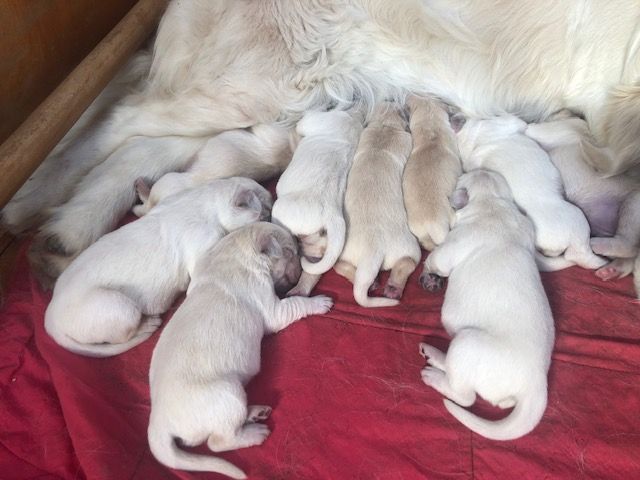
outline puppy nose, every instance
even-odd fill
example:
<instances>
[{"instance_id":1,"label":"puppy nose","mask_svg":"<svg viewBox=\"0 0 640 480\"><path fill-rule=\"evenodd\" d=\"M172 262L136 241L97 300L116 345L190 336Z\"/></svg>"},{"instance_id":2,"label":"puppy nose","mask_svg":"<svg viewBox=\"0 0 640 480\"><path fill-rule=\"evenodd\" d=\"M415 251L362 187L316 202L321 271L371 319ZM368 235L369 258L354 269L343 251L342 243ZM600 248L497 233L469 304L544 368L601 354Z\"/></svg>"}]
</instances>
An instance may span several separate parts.
<instances>
[{"instance_id":1,"label":"puppy nose","mask_svg":"<svg viewBox=\"0 0 640 480\"><path fill-rule=\"evenodd\" d=\"M311 263L318 263L322 258L323 257L309 256L305 256L306 259Z\"/></svg>"}]
</instances>

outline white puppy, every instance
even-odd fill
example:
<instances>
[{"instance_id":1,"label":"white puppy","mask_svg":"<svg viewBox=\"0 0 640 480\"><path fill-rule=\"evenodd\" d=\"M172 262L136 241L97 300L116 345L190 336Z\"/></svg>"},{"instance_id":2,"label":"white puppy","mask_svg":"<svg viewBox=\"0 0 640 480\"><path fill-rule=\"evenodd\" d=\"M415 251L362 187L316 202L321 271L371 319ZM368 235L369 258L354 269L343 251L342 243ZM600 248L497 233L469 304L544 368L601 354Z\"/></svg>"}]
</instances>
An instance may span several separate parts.
<instances>
[{"instance_id":1,"label":"white puppy","mask_svg":"<svg viewBox=\"0 0 640 480\"><path fill-rule=\"evenodd\" d=\"M260 370L260 347L262 335L279 331L305 316L326 313L332 305L331 299L326 296L277 298L276 292L284 292L296 282L301 271L296 242L286 230L273 224L258 223L231 233L210 251L195 268L186 298L162 333L153 354L150 371L151 411L148 438L152 453L162 463L172 468L187 470L219 472L234 478L246 478L242 471L228 462L216 457L187 453L175 444L176 438L189 447L205 442L212 451L219 452L261 444L270 433L267 426L256 422L267 418L271 411L269 406L248 406L244 385Z\"/></svg>"},{"instance_id":2,"label":"white puppy","mask_svg":"<svg viewBox=\"0 0 640 480\"><path fill-rule=\"evenodd\" d=\"M340 260L335 267L336 271L350 280L353 284L354 299L362 306L377 307L398 305L408 278L420 260L421 252L418 242L409 229L402 193L402 174L412 147L411 134L406 131L407 124L396 104L386 101L376 107L369 123L363 132L348 180L345 198L346 213L348 225L347 239ZM388 298L369 297L368 292L381 270L392 270L383 294Z\"/></svg>"},{"instance_id":3,"label":"white puppy","mask_svg":"<svg viewBox=\"0 0 640 480\"><path fill-rule=\"evenodd\" d=\"M344 195L348 175L362 130L362 115L355 110L351 112L337 111L307 113L297 126L297 131L301 138L289 166L280 178L276 187L277 198L273 207L273 221L286 227L300 240L303 257L302 266L305 273L297 290L301 294L308 294L322 274L332 268L342 251L345 239L345 222L343 214Z\"/></svg>"},{"instance_id":4,"label":"white puppy","mask_svg":"<svg viewBox=\"0 0 640 480\"><path fill-rule=\"evenodd\" d=\"M443 326L453 338L446 354L428 344L421 344L420 349L430 365L422 370L423 381L447 397L445 404L447 410L466 426L480 435L497 440L511 440L527 434L539 423L547 405L547 376L554 339L554 325L552 315L536 265L533 224L517 209L504 178L494 172L476 170L461 177L454 195L454 206L463 207L456 212L456 222L446 241L427 257L423 276L449 277L442 313ZM475 402L477 394L495 406L514 409L506 418L496 421L483 419L464 409ZM469 203L464 205L464 189Z\"/></svg>"},{"instance_id":5,"label":"white puppy","mask_svg":"<svg viewBox=\"0 0 640 480\"><path fill-rule=\"evenodd\" d=\"M410 127L413 143L413 148L403 173L403 192L409 227L425 249L431 250L444 241L454 215L449 199L462 172L455 133L450 123L446 106L437 100L430 98L421 98L412 95L407 101L410 113Z\"/></svg>"},{"instance_id":6,"label":"white puppy","mask_svg":"<svg viewBox=\"0 0 640 480\"><path fill-rule=\"evenodd\" d=\"M134 206L133 211L138 217L144 215L156 204L166 197L186 189L205 184L215 179L233 176L240 170L244 175L257 181L264 181L284 171L292 158L292 139L288 128L274 124L272 125L257 125L248 130L241 129L226 131L210 139L206 143L195 155L192 161L185 172L171 172L163 175L150 189L142 177L136 181L136 189L143 204Z\"/></svg>"},{"instance_id":7,"label":"white puppy","mask_svg":"<svg viewBox=\"0 0 640 480\"><path fill-rule=\"evenodd\" d=\"M532 220L536 233L536 245L546 258L539 256L539 267L544 270L556 270L573 265L594 269L605 265L607 261L594 255L589 245L590 231L589 225L581 210L564 199L561 176L543 149L534 141L525 135L526 123L514 116L504 116L483 120L469 119L459 133L458 138L464 171L485 168L502 174L509 185L516 203Z\"/></svg>"},{"instance_id":8,"label":"white puppy","mask_svg":"<svg viewBox=\"0 0 640 480\"><path fill-rule=\"evenodd\" d=\"M58 344L71 351L82 355L103 357L119 354L146 340L161 325L160 315L169 308L179 293L185 290L197 261L201 255L227 233L249 223L257 221L271 202L270 194L252 179L232 178L213 182L167 199L145 217L106 235L79 256L59 278L45 316L45 329Z\"/></svg>"},{"instance_id":9,"label":"white puppy","mask_svg":"<svg viewBox=\"0 0 640 480\"><path fill-rule=\"evenodd\" d=\"M577 117L566 117L566 112L561 112L553 121L537 124L532 124L527 127L526 134L537 142L548 152L553 163L559 171L563 181L567 198L581 208L588 220L595 238L591 238L591 246L594 252L616 260L595 271L597 276L605 280L627 275L633 270L634 259L638 255L640 244L640 181L625 174L606 177L596 171L591 165L609 160L593 160L593 157L612 155L610 150L596 147L591 139L587 122Z\"/></svg>"}]
</instances>

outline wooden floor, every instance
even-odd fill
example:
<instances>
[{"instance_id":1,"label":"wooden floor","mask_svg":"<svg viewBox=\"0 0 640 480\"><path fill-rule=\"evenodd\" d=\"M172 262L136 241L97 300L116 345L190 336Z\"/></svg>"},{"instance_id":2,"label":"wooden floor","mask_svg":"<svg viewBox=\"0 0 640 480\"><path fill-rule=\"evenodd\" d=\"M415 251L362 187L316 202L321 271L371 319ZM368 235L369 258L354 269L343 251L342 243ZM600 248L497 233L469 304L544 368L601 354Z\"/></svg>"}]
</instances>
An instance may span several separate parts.
<instances>
[{"instance_id":1,"label":"wooden floor","mask_svg":"<svg viewBox=\"0 0 640 480\"><path fill-rule=\"evenodd\" d=\"M0 228L0 306L2 305L4 298L4 294L9 278L14 267L18 249L19 241L9 233Z\"/></svg>"}]
</instances>

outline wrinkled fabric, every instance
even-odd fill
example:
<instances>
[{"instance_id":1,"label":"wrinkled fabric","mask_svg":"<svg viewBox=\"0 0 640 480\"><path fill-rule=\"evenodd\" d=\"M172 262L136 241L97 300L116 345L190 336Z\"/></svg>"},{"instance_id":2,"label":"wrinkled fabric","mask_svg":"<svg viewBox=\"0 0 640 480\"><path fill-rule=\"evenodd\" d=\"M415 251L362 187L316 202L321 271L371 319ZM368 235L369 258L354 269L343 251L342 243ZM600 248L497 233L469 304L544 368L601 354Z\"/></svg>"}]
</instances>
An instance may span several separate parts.
<instances>
[{"instance_id":1,"label":"wrinkled fabric","mask_svg":"<svg viewBox=\"0 0 640 480\"><path fill-rule=\"evenodd\" d=\"M389 309L363 309L355 304L349 283L333 272L325 275L315 291L333 296L337 305L325 316L306 318L262 342L262 370L248 387L249 403L271 405L274 411L267 423L273 432L262 446L219 454L247 472L253 479L447 479L640 478L640 305L635 303L631 278L604 283L588 271L576 268L542 276L555 316L557 338L550 375L549 405L540 425L530 434L512 442L495 442L471 433L446 412L439 394L422 383L419 373L425 362L418 354L418 342L426 340L445 349L449 341L439 319L444 294L429 294L418 287L419 268L411 278L400 307ZM99 359L77 356L57 346L43 330L44 311L51 295L41 291L29 273L23 251L0 316L0 479L58 479L125 480L224 478L215 474L172 471L158 464L149 451L146 435L149 413L148 370L152 351L160 332L140 346L115 358ZM485 416L496 416L500 413L481 402L474 408Z\"/></svg>"}]
</instances>

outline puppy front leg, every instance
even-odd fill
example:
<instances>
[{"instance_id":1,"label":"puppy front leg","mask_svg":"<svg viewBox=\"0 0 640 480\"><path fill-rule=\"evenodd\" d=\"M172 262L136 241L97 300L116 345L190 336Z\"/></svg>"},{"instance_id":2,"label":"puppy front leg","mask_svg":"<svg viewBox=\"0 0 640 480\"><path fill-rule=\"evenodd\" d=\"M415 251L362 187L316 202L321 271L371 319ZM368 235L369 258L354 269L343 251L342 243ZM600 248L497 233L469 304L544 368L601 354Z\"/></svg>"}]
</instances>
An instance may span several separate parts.
<instances>
[{"instance_id":1,"label":"puppy front leg","mask_svg":"<svg viewBox=\"0 0 640 480\"><path fill-rule=\"evenodd\" d=\"M289 297L282 300L278 299L273 312L271 316L267 316L266 321L266 328L271 332L277 332L285 328L292 323L307 316L323 314L329 311L333 303L332 298L322 295L311 297L303 297L299 296Z\"/></svg>"},{"instance_id":2,"label":"puppy front leg","mask_svg":"<svg viewBox=\"0 0 640 480\"><path fill-rule=\"evenodd\" d=\"M302 271L300 278L296 286L289 290L286 295L290 297L293 296L303 296L308 297L313 289L321 278L321 275L310 274L304 271Z\"/></svg>"}]
</instances>

